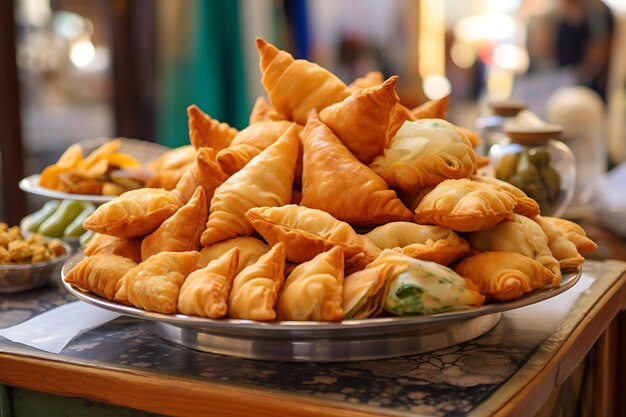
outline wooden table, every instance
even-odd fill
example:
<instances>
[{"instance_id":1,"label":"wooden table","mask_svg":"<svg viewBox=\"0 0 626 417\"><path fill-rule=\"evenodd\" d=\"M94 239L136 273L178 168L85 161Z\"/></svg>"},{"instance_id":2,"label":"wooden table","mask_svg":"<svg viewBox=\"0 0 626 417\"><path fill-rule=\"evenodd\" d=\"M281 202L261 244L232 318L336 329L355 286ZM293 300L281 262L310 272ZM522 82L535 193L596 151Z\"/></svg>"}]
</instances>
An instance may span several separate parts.
<instances>
[{"instance_id":1,"label":"wooden table","mask_svg":"<svg viewBox=\"0 0 626 417\"><path fill-rule=\"evenodd\" d=\"M383 360L331 364L271 362L240 359L199 352L164 341L145 330L140 321L122 318L79 336L59 354L47 353L0 338L0 383L4 384L0 410L0 417L52 415L53 402L60 409L84 410L71 415L106 416L110 415L147 416L145 412L179 416L238 415L367 416L382 415L447 416L529 416L555 406L567 407L573 398L571 392L559 398L558 388L574 386L579 396L586 392L582 384L570 382L582 365L601 358L601 363L584 368L592 371L594 387L603 387L602 396L593 395L595 415L618 415L615 401L618 379L626 370L617 370L615 332L617 320L623 320L626 306L626 263L618 261L587 261L579 284L561 295L542 304L508 312L492 331L472 341L431 353ZM55 285L14 296L0 295L0 328L16 324L53 307L74 300L70 294ZM579 297L579 285L590 286ZM556 312L563 303L572 305ZM110 405L133 408L114 408Z\"/></svg>"}]
</instances>

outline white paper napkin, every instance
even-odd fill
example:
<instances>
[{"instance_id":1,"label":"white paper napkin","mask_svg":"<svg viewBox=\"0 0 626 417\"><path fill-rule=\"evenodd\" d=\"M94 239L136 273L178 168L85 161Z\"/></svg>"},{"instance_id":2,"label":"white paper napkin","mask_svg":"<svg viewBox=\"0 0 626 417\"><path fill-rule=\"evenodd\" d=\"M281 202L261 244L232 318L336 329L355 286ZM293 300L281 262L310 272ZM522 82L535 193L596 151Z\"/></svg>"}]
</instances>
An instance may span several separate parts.
<instances>
[{"instance_id":1,"label":"white paper napkin","mask_svg":"<svg viewBox=\"0 0 626 417\"><path fill-rule=\"evenodd\" d=\"M0 330L0 335L14 342L25 344L47 352L58 353L74 338L87 331L98 327L122 315L93 306L81 301L76 301L54 308L17 325Z\"/></svg>"}]
</instances>

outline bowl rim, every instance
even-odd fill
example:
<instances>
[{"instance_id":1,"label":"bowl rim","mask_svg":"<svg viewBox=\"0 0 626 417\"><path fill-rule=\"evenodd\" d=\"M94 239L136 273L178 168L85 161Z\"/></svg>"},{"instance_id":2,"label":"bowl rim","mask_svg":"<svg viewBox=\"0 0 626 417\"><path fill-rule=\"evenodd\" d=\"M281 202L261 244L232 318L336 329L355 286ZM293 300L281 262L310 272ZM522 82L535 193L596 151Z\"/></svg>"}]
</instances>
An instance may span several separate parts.
<instances>
[{"instance_id":1,"label":"bowl rim","mask_svg":"<svg viewBox=\"0 0 626 417\"><path fill-rule=\"evenodd\" d=\"M53 265L66 260L71 254L72 249L68 243L58 238L46 238L47 242L48 241L56 239L60 241L64 249L64 253L51 259L45 261L33 263L0 263L0 271L15 270L22 270L31 269Z\"/></svg>"}]
</instances>

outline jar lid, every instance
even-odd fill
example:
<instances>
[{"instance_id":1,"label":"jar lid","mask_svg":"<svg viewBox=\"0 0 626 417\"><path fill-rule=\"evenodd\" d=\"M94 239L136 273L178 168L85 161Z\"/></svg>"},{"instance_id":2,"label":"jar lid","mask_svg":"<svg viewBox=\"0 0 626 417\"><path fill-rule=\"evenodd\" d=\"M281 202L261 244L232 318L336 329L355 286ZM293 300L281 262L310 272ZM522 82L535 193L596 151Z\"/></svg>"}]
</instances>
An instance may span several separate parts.
<instances>
[{"instance_id":1,"label":"jar lid","mask_svg":"<svg viewBox=\"0 0 626 417\"><path fill-rule=\"evenodd\" d=\"M559 139L563 129L560 125L554 124L530 125L522 125L510 123L505 123L503 127L503 132L513 141L523 143L540 142L544 142L550 139Z\"/></svg>"},{"instance_id":2,"label":"jar lid","mask_svg":"<svg viewBox=\"0 0 626 417\"><path fill-rule=\"evenodd\" d=\"M490 101L489 100L488 105L496 115L507 117L512 117L517 115L521 111L528 107L528 103L522 100L510 98L510 99Z\"/></svg>"}]
</instances>

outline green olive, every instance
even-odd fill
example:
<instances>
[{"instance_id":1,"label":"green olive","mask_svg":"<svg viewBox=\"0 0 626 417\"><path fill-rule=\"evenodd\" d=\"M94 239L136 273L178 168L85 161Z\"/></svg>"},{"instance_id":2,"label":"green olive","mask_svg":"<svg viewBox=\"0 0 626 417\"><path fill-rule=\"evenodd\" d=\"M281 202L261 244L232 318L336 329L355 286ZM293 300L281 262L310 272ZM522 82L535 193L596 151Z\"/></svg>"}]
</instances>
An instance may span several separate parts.
<instances>
[{"instance_id":1,"label":"green olive","mask_svg":"<svg viewBox=\"0 0 626 417\"><path fill-rule=\"evenodd\" d=\"M502 156L495 169L496 177L503 180L506 180L515 174L518 158L518 153L513 153L511 154L506 154Z\"/></svg>"},{"instance_id":2,"label":"green olive","mask_svg":"<svg viewBox=\"0 0 626 417\"><path fill-rule=\"evenodd\" d=\"M546 186L550 199L557 199L561 186L561 177L557 171L550 167L544 167L540 169L540 174L543 181Z\"/></svg>"},{"instance_id":3,"label":"green olive","mask_svg":"<svg viewBox=\"0 0 626 417\"><path fill-rule=\"evenodd\" d=\"M531 149L528 153L529 158L532 163L538 168L542 167L546 167L549 165L551 158L549 152L545 150L535 149Z\"/></svg>"},{"instance_id":4,"label":"green olive","mask_svg":"<svg viewBox=\"0 0 626 417\"><path fill-rule=\"evenodd\" d=\"M545 186L539 181L535 181L533 182L528 182L525 187L524 190L528 196L539 202L548 199L548 192Z\"/></svg>"},{"instance_id":5,"label":"green olive","mask_svg":"<svg viewBox=\"0 0 626 417\"><path fill-rule=\"evenodd\" d=\"M526 183L522 177L518 175L513 175L506 181L508 182L514 186L518 188L523 190L526 184Z\"/></svg>"},{"instance_id":6,"label":"green olive","mask_svg":"<svg viewBox=\"0 0 626 417\"><path fill-rule=\"evenodd\" d=\"M532 164L530 160L527 152L524 151L520 153L517 166L516 174L522 177L526 183L540 181L539 173L536 167Z\"/></svg>"}]
</instances>

